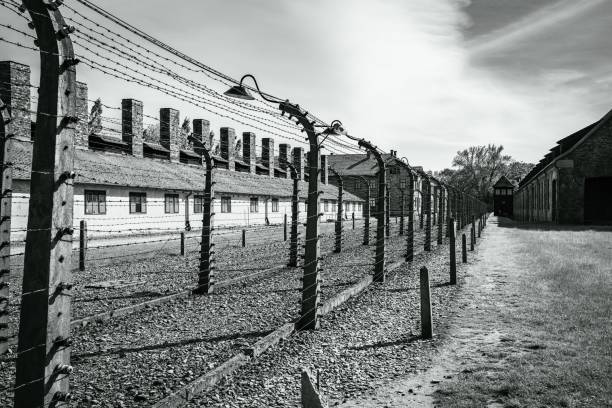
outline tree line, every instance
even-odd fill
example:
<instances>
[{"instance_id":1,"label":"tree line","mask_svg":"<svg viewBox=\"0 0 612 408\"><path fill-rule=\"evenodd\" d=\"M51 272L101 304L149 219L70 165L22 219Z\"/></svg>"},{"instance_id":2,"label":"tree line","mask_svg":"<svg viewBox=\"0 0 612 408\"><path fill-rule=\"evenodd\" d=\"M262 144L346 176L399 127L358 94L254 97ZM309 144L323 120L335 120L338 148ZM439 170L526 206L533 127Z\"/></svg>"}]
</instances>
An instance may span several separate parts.
<instances>
[{"instance_id":1,"label":"tree line","mask_svg":"<svg viewBox=\"0 0 612 408\"><path fill-rule=\"evenodd\" d=\"M433 174L442 181L454 185L488 203L492 203L493 187L500 177L505 176L512 182L516 184L536 165L515 160L509 155L505 154L503 145L488 144L490 145L472 146L466 149L458 151L452 162L451 168L447 168Z\"/></svg>"}]
</instances>

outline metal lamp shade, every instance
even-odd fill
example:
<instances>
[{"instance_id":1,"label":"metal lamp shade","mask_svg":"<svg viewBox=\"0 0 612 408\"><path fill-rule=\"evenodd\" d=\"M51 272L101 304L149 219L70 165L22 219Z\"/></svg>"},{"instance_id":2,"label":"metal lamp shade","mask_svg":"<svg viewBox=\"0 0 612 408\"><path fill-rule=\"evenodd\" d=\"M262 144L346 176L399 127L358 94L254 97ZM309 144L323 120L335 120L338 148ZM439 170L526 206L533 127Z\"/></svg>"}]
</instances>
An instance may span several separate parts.
<instances>
[{"instance_id":1,"label":"metal lamp shade","mask_svg":"<svg viewBox=\"0 0 612 408\"><path fill-rule=\"evenodd\" d=\"M240 85L237 85L233 86L223 94L227 96L239 99L249 100L253 100L255 99L248 90L244 87Z\"/></svg>"}]
</instances>

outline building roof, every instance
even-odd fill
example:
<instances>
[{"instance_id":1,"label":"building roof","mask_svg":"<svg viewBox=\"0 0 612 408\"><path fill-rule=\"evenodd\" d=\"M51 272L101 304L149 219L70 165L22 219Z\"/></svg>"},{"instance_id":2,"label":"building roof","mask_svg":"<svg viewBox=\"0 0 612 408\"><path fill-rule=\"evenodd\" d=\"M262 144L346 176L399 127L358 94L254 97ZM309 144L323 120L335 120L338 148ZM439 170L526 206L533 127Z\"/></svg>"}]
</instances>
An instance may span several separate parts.
<instances>
[{"instance_id":1,"label":"building roof","mask_svg":"<svg viewBox=\"0 0 612 408\"><path fill-rule=\"evenodd\" d=\"M206 169L202 166L149 158L141 158L125 154L112 153L79 149L75 149L74 171L77 175L75 182L79 184L113 186L152 189L188 191L204 191ZM292 179L273 178L265 176L222 169L214 169L214 190L220 193L286 197L291 197L293 185ZM13 178L20 180L30 180L32 142L15 140L12 146ZM323 192L321 199L337 199L338 189L334 186L321 184L319 189ZM363 202L360 198L345 191L343 200ZM300 181L300 197L305 198L307 194L308 184Z\"/></svg>"},{"instance_id":2,"label":"building roof","mask_svg":"<svg viewBox=\"0 0 612 408\"><path fill-rule=\"evenodd\" d=\"M329 166L333 168L342 176L375 176L378 171L378 165L374 156L366 154L351 154L337 155L336 154L328 156ZM388 161L394 159L399 162L402 163L398 158L390 154L381 154L383 160Z\"/></svg>"},{"instance_id":3,"label":"building roof","mask_svg":"<svg viewBox=\"0 0 612 408\"><path fill-rule=\"evenodd\" d=\"M514 188L515 186L510 182L506 176L501 176L498 181L497 181L493 187L496 188Z\"/></svg>"},{"instance_id":4,"label":"building roof","mask_svg":"<svg viewBox=\"0 0 612 408\"><path fill-rule=\"evenodd\" d=\"M612 111L610 111L601 119L570 135L558 141L557 140L557 145L550 149L548 153L544 157L519 183L519 188L521 188L527 184L543 170L556 161L567 154L577 146L587 139L603 125L612 119Z\"/></svg>"}]
</instances>

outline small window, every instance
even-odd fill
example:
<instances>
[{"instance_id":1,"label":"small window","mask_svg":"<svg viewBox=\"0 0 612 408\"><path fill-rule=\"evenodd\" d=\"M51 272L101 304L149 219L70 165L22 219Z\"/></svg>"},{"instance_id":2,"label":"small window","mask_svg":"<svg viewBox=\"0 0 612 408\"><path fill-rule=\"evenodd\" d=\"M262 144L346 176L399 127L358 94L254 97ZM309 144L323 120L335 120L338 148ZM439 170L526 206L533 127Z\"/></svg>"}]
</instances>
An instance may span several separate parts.
<instances>
[{"instance_id":1,"label":"small window","mask_svg":"<svg viewBox=\"0 0 612 408\"><path fill-rule=\"evenodd\" d=\"M250 212L253 213L258 213L258 198L256 197L251 197L250 200Z\"/></svg>"},{"instance_id":2,"label":"small window","mask_svg":"<svg viewBox=\"0 0 612 408\"><path fill-rule=\"evenodd\" d=\"M85 190L84 194L85 198L85 214L106 214L106 192L99 190Z\"/></svg>"},{"instance_id":3,"label":"small window","mask_svg":"<svg viewBox=\"0 0 612 408\"><path fill-rule=\"evenodd\" d=\"M193 208L194 213L202 213L203 211L203 196L201 195L195 195L194 198L194 210Z\"/></svg>"},{"instance_id":4,"label":"small window","mask_svg":"<svg viewBox=\"0 0 612 408\"><path fill-rule=\"evenodd\" d=\"M130 213L147 213L146 202L146 193L129 192L130 209Z\"/></svg>"},{"instance_id":5,"label":"small window","mask_svg":"<svg viewBox=\"0 0 612 408\"><path fill-rule=\"evenodd\" d=\"M221 197L221 212L224 213L231 213L232 211L231 201L231 197L227 196L223 196L225 197Z\"/></svg>"},{"instance_id":6,"label":"small window","mask_svg":"<svg viewBox=\"0 0 612 408\"><path fill-rule=\"evenodd\" d=\"M272 198L272 212L279 212L279 199L274 198L273 200Z\"/></svg>"},{"instance_id":7,"label":"small window","mask_svg":"<svg viewBox=\"0 0 612 408\"><path fill-rule=\"evenodd\" d=\"M165 194L165 212L168 213L179 213L179 195L177 194Z\"/></svg>"},{"instance_id":8,"label":"small window","mask_svg":"<svg viewBox=\"0 0 612 408\"><path fill-rule=\"evenodd\" d=\"M328 200L324 200L324 212L328 212L329 210L329 202Z\"/></svg>"},{"instance_id":9,"label":"small window","mask_svg":"<svg viewBox=\"0 0 612 408\"><path fill-rule=\"evenodd\" d=\"M178 194L165 194L165 213L179 213L179 198Z\"/></svg>"}]
</instances>

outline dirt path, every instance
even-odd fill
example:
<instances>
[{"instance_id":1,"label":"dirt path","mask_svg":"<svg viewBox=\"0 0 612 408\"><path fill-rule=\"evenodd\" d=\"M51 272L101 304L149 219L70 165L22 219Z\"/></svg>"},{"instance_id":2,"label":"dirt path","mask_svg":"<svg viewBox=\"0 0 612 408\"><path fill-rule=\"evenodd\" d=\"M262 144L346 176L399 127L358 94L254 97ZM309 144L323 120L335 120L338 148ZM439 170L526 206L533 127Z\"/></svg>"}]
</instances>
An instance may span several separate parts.
<instances>
[{"instance_id":1,"label":"dirt path","mask_svg":"<svg viewBox=\"0 0 612 408\"><path fill-rule=\"evenodd\" d=\"M433 357L431 366L418 374L397 380L378 390L368 398L349 401L339 405L344 408L355 407L435 407L434 394L438 389L440 384L456 375L468 367L490 358L496 346L503 342L514 341L510 333L505 333L503 322L514 306L528 300L522 298L516 271L521 261L521 247L515 230L507 228L498 228L496 219L491 218L485 231L486 238L480 241L473 264L468 267L464 283L460 289L456 300L457 308L447 319L445 327L434 328L439 343L437 355ZM494 401L490 401L488 408L501 407ZM497 356L501 364L504 356Z\"/></svg>"}]
</instances>

